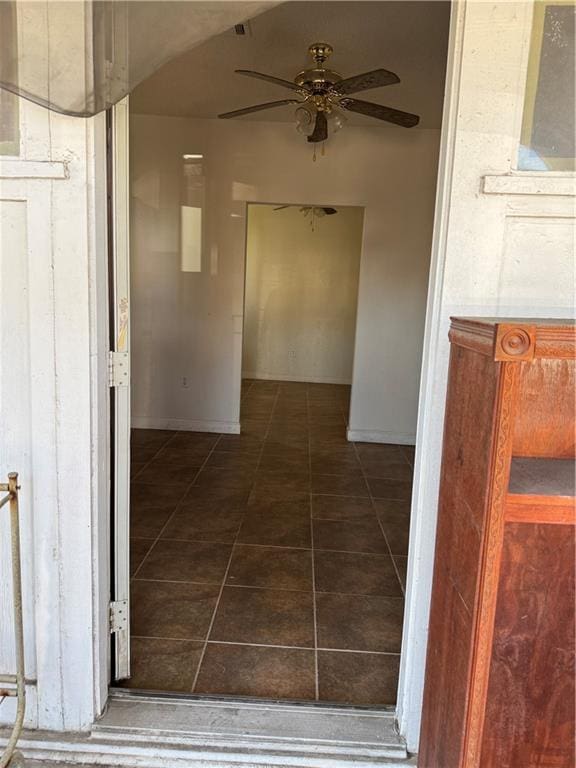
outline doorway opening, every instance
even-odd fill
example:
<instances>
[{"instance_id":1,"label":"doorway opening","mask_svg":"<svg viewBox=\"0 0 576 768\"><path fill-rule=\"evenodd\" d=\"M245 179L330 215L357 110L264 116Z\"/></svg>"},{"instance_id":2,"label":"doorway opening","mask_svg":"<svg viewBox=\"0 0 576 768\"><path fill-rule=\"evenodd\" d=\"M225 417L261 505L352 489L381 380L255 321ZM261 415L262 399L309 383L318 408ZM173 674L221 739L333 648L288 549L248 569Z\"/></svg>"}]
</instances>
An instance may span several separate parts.
<instances>
[{"instance_id":1,"label":"doorway opening","mask_svg":"<svg viewBox=\"0 0 576 768\"><path fill-rule=\"evenodd\" d=\"M397 126L372 128L361 122L348 125L316 163L288 117L283 121L217 121L213 115L177 114L156 81L136 90L130 109L130 344L131 372L130 613L131 670L118 685L134 690L336 704L384 708L395 704L401 646L416 408L438 153L440 104L428 105L431 126L405 135ZM299 225L318 242L334 226L336 233L316 265L295 234ZM287 3L253 20L282 27L301 4ZM437 87L443 79L448 10L441 5L435 24L443 61ZM403 3L406 30L422 24L422 42L429 38L425 16ZM396 14L396 3L365 3L366 13ZM272 253L266 227L271 220L284 222ZM352 4L337 4L350 21L365 26ZM326 3L305 3L320 21L326 25ZM208 58L222 43L209 41L192 55ZM346 254L346 237L357 243L356 262ZM310 31L288 26L294 39ZM430 99L429 78L420 98ZM285 208L278 200L301 201ZM337 213L318 214L326 206Z\"/></svg>"}]
</instances>

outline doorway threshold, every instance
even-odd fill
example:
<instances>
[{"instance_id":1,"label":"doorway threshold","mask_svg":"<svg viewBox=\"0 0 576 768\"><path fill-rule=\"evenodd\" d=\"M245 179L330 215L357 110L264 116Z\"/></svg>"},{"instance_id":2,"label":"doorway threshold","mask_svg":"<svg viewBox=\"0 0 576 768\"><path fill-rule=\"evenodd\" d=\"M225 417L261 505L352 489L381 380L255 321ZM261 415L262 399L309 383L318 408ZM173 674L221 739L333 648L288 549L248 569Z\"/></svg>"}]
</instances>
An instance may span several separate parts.
<instances>
[{"instance_id":1,"label":"doorway threshold","mask_svg":"<svg viewBox=\"0 0 576 768\"><path fill-rule=\"evenodd\" d=\"M202 699L145 694L122 690L111 690L107 711L93 726L91 741L129 741L152 748L156 758L166 749L173 753L169 760L171 765L177 765L175 750L184 759L186 753L200 765L261 766L305 766L311 768L368 768L414 764L408 758L404 741L396 731L394 711L247 700ZM183 764L196 766L196 762L183 762Z\"/></svg>"}]
</instances>

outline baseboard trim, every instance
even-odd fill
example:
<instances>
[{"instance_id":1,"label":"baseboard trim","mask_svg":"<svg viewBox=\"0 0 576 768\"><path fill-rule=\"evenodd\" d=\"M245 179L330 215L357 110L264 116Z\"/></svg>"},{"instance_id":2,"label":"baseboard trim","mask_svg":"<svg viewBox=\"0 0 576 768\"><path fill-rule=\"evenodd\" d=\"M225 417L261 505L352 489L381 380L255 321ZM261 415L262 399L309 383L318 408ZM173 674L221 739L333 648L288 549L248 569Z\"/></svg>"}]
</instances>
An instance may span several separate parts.
<instances>
[{"instance_id":1,"label":"baseboard trim","mask_svg":"<svg viewBox=\"0 0 576 768\"><path fill-rule=\"evenodd\" d=\"M267 374L242 371L242 379L248 379L268 381L280 381L300 383L308 383L331 384L351 386L351 379L346 379L323 377L304 376L296 377L293 375Z\"/></svg>"},{"instance_id":2,"label":"baseboard trim","mask_svg":"<svg viewBox=\"0 0 576 768\"><path fill-rule=\"evenodd\" d=\"M200 420L165 418L137 417L133 417L131 421L131 427L145 429L154 429L184 431L190 431L229 434L240 434L240 422Z\"/></svg>"},{"instance_id":3,"label":"baseboard trim","mask_svg":"<svg viewBox=\"0 0 576 768\"><path fill-rule=\"evenodd\" d=\"M348 428L347 433L347 439L351 442L361 442L406 445L415 445L416 439L416 435L412 433L402 433L378 430L370 430L354 429Z\"/></svg>"}]
</instances>

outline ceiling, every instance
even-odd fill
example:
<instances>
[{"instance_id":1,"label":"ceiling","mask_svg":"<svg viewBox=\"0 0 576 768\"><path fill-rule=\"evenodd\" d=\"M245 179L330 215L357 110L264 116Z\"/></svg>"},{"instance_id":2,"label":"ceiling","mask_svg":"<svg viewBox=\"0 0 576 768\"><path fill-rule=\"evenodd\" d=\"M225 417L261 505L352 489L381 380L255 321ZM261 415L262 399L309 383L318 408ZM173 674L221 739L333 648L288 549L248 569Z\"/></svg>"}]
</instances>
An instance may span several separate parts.
<instances>
[{"instance_id":1,"label":"ceiling","mask_svg":"<svg viewBox=\"0 0 576 768\"><path fill-rule=\"evenodd\" d=\"M136 88L131 97L131 110L137 113L204 118L215 118L219 113L263 102L292 97L291 92L264 82L234 74L235 69L251 69L292 80L297 72L309 65L308 46L315 41L330 42L335 52L327 64L345 77L379 67L391 70L401 78L399 84L364 92L359 97L420 114L420 128L439 128L441 122L450 4L439 0L424 2L401 0L386 2L292 0L281 4L249 21L249 35L240 38L230 31L212 38L166 65ZM264 111L241 119L267 121L293 121L294 106ZM377 127L381 122L347 112L350 123Z\"/></svg>"}]
</instances>

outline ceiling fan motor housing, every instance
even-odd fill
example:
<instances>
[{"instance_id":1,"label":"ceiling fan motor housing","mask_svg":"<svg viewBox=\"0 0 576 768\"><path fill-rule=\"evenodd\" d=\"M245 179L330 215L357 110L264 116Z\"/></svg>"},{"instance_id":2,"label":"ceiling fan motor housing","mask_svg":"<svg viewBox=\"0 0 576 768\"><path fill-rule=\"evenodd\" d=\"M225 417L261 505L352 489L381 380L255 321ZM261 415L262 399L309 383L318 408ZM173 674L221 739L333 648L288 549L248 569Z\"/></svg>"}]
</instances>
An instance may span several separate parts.
<instances>
[{"instance_id":1,"label":"ceiling fan motor housing","mask_svg":"<svg viewBox=\"0 0 576 768\"><path fill-rule=\"evenodd\" d=\"M316 67L305 70L301 72L295 77L294 81L297 85L309 88L314 93L323 93L336 83L342 81L342 76L337 72L324 68L323 65L327 58L333 53L333 49L331 45L327 43L318 42L312 44L309 48L309 53L315 61Z\"/></svg>"}]
</instances>

